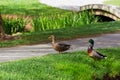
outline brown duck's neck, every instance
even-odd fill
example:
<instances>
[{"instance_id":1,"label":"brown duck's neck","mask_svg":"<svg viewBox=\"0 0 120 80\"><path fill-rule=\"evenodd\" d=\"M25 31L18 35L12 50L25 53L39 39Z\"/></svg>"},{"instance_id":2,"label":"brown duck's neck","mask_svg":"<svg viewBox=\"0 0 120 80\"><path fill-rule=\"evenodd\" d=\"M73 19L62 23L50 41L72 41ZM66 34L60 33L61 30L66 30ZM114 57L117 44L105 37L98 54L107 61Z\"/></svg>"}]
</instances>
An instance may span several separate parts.
<instances>
[{"instance_id":1,"label":"brown duck's neck","mask_svg":"<svg viewBox=\"0 0 120 80\"><path fill-rule=\"evenodd\" d=\"M55 43L55 39L53 37L52 39L52 44L54 44Z\"/></svg>"}]
</instances>

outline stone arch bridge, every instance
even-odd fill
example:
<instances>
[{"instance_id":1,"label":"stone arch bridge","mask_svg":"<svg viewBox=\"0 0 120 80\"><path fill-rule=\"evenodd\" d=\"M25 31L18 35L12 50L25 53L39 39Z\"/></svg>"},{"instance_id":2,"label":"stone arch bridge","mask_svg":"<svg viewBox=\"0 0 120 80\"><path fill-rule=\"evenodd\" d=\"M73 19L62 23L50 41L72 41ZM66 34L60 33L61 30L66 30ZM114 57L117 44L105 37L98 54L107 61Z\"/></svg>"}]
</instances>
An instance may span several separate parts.
<instances>
[{"instance_id":1,"label":"stone arch bridge","mask_svg":"<svg viewBox=\"0 0 120 80\"><path fill-rule=\"evenodd\" d=\"M69 9L79 11L77 12L86 11L84 10L92 11L92 13L98 16L104 16L114 20L120 20L120 7L115 6L111 5L103 4L90 4L88 5L79 6L73 7L69 7Z\"/></svg>"}]
</instances>

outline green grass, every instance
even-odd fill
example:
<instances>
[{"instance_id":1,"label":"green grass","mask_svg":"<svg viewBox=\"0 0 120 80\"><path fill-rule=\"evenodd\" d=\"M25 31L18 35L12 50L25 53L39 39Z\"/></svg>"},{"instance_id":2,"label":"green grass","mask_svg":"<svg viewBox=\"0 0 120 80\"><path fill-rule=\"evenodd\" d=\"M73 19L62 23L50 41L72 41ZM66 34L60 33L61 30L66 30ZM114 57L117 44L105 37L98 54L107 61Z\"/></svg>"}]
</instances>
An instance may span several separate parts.
<instances>
[{"instance_id":1,"label":"green grass","mask_svg":"<svg viewBox=\"0 0 120 80\"><path fill-rule=\"evenodd\" d=\"M108 56L107 59L99 61L95 63L92 58L88 57L86 51L82 51L69 53L65 54L50 54L45 56L39 57L35 57L33 58L16 61L3 63L0 64L0 80L94 80L93 77L93 76L98 78L101 80L102 80L104 74L109 73L110 76L114 76L120 73L120 69L119 71L120 66L119 61L120 63L119 55L120 57L120 48L113 48L111 49L100 49L98 50Z\"/></svg>"},{"instance_id":2,"label":"green grass","mask_svg":"<svg viewBox=\"0 0 120 80\"><path fill-rule=\"evenodd\" d=\"M22 15L28 15L26 16L31 15L38 15L36 16L43 14L48 15L60 13L64 13L63 14L67 12L67 13L70 11L67 11L55 8L48 6L45 5L40 3L39 0L0 0L0 10L2 14L12 14L19 15L17 14Z\"/></svg>"},{"instance_id":3,"label":"green grass","mask_svg":"<svg viewBox=\"0 0 120 80\"><path fill-rule=\"evenodd\" d=\"M68 28L70 27L66 28L53 30L45 31L30 33L23 33L22 35L18 36L20 38L15 40L9 41L0 42L0 47L6 47L19 45L28 44L36 44L41 43L52 42L47 38L52 34L54 34L55 35L57 40L67 40L71 39L80 38L94 36L100 35L102 34L115 32L120 30L120 22L107 22L103 23L100 23L88 25L80 26L82 27Z\"/></svg>"},{"instance_id":4,"label":"green grass","mask_svg":"<svg viewBox=\"0 0 120 80\"><path fill-rule=\"evenodd\" d=\"M120 0L107 0L109 1L105 1L105 3L115 5L120 6Z\"/></svg>"}]
</instances>

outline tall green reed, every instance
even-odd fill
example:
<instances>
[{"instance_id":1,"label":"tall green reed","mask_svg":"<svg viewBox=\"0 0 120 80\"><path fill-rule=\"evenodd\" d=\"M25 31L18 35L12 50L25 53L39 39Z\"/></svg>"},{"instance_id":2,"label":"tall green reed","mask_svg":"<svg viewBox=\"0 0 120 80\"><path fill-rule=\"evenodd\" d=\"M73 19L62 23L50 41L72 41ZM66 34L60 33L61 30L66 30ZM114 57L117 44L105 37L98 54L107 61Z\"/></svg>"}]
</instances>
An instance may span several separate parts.
<instances>
[{"instance_id":1,"label":"tall green reed","mask_svg":"<svg viewBox=\"0 0 120 80\"><path fill-rule=\"evenodd\" d=\"M21 32L23 32L25 27L25 20L22 18L15 18L17 19L11 18L12 19L8 18L4 18L3 21L3 23L5 31L6 34L10 34L10 35L14 33Z\"/></svg>"},{"instance_id":2,"label":"tall green reed","mask_svg":"<svg viewBox=\"0 0 120 80\"><path fill-rule=\"evenodd\" d=\"M81 25L95 23L98 21L98 18L97 18L91 13L87 11L83 11L85 12L78 13L64 14L65 15L61 14L63 15L60 14L48 16L42 15L38 17L35 17L33 20L34 30L35 32L38 31L52 30L61 28L70 27L80 27Z\"/></svg>"}]
</instances>

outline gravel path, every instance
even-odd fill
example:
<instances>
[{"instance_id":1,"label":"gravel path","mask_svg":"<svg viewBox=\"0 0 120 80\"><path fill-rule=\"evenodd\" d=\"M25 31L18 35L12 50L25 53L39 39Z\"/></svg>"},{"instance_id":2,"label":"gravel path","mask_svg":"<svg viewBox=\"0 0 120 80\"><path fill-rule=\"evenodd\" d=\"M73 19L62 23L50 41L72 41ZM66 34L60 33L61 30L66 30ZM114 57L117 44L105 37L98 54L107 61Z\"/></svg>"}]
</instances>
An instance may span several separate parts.
<instances>
[{"instance_id":1,"label":"gravel path","mask_svg":"<svg viewBox=\"0 0 120 80\"><path fill-rule=\"evenodd\" d=\"M53 49L51 45L51 43L46 43L48 44L42 44L27 46L22 46L7 48L0 48L0 62L2 62L14 60L27 58L36 56L40 56L48 54L51 54L49 53L54 54L52 53L56 54L57 52L54 50ZM95 48L103 48L116 47L120 46L120 33L115 33L117 34L110 34L102 35L98 37L92 37L95 41ZM83 39L78 39L66 41L62 41L64 42L72 45L72 49L70 50L68 50L68 52L82 50L86 50L88 46L88 40L91 38L81 38Z\"/></svg>"},{"instance_id":2,"label":"gravel path","mask_svg":"<svg viewBox=\"0 0 120 80\"><path fill-rule=\"evenodd\" d=\"M91 4L104 4L104 1L107 1L105 0L39 0L39 2L50 6L59 8L63 9L72 10L78 11L80 7L81 6Z\"/></svg>"}]
</instances>

